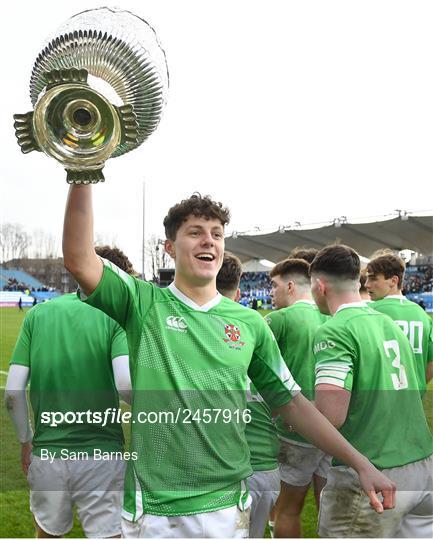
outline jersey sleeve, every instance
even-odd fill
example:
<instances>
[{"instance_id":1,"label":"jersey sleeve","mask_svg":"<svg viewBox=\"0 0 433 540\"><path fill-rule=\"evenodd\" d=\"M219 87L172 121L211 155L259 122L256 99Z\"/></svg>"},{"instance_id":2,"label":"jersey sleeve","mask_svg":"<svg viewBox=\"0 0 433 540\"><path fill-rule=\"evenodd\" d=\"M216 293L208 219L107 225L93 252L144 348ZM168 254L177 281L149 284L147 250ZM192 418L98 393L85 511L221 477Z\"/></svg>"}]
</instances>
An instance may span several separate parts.
<instances>
[{"instance_id":1,"label":"jersey sleeve","mask_svg":"<svg viewBox=\"0 0 433 540\"><path fill-rule=\"evenodd\" d=\"M330 324L326 324L318 328L314 341L313 350L316 364L315 371L315 385L324 384L330 384L351 391L353 383L354 352L352 350L350 344L340 329L334 328Z\"/></svg>"},{"instance_id":2,"label":"jersey sleeve","mask_svg":"<svg viewBox=\"0 0 433 540\"><path fill-rule=\"evenodd\" d=\"M140 280L126 273L109 261L102 259L104 266L103 275L96 289L87 298L81 290L79 293L80 298L90 305L99 309L118 322L123 329L135 322L137 323L152 305L154 293L154 288L151 284Z\"/></svg>"},{"instance_id":3,"label":"jersey sleeve","mask_svg":"<svg viewBox=\"0 0 433 540\"><path fill-rule=\"evenodd\" d=\"M113 327L114 325L113 331L111 347L111 358L112 360L120 356L128 356L129 354L127 340L125 331L116 323L113 320Z\"/></svg>"},{"instance_id":4,"label":"jersey sleeve","mask_svg":"<svg viewBox=\"0 0 433 540\"><path fill-rule=\"evenodd\" d=\"M277 408L287 403L296 395L300 392L300 387L296 384L281 355L274 336L268 325L262 319L257 321L257 325L258 337L256 345L248 371L249 376L254 385L263 397L271 409Z\"/></svg>"},{"instance_id":5,"label":"jersey sleeve","mask_svg":"<svg viewBox=\"0 0 433 540\"><path fill-rule=\"evenodd\" d=\"M21 327L20 331L10 362L11 366L13 364L25 366L30 368L31 350L31 315L32 311L29 311L25 318Z\"/></svg>"}]
</instances>

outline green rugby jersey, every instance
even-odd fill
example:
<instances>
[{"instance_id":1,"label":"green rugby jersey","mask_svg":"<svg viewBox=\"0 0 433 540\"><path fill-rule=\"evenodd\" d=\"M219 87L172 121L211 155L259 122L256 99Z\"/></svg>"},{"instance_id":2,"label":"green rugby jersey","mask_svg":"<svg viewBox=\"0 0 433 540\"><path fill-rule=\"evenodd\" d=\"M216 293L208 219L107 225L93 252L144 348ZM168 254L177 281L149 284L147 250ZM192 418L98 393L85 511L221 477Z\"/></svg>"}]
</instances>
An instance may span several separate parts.
<instances>
[{"instance_id":1,"label":"green rugby jersey","mask_svg":"<svg viewBox=\"0 0 433 540\"><path fill-rule=\"evenodd\" d=\"M10 363L30 367L30 399L34 415L33 453L39 456L42 448L57 453L63 448L73 451L93 452L94 448L104 451L119 451L123 449L124 439L120 423L110 423L104 426L89 422L82 416L83 423L61 423L55 427L43 422L43 412L83 412L90 411L103 413L107 408L119 408L119 400L113 376L112 359L129 353L125 333L117 323L101 312L82 303L75 294L68 294L36 306L26 314Z\"/></svg>"},{"instance_id":2,"label":"green rugby jersey","mask_svg":"<svg viewBox=\"0 0 433 540\"><path fill-rule=\"evenodd\" d=\"M247 397L248 407L251 413L251 421L247 423L245 432L250 452L250 461L253 471L266 471L278 468L279 441L275 425L272 419L271 410L248 378L248 384Z\"/></svg>"},{"instance_id":3,"label":"green rugby jersey","mask_svg":"<svg viewBox=\"0 0 433 540\"><path fill-rule=\"evenodd\" d=\"M288 307L277 310L266 316L266 320L274 334L284 360L292 375L301 388L304 396L310 400L314 400L315 374L315 360L313 352L313 341L317 330L329 317L321 313L313 301L301 300ZM278 434L282 439L301 443L306 446L312 446L308 441L298 434L287 429L280 418L277 422Z\"/></svg>"},{"instance_id":4,"label":"green rugby jersey","mask_svg":"<svg viewBox=\"0 0 433 540\"><path fill-rule=\"evenodd\" d=\"M415 359L408 340L390 318L359 302L340 306L335 315L318 329L314 342L314 352L316 359L316 384L329 384L344 388L352 392L346 420L340 430L343 436L378 468L390 468L400 466L426 458L433 453L432 438L426 420L418 387L415 366ZM334 458L334 464L340 464Z\"/></svg>"},{"instance_id":5,"label":"green rugby jersey","mask_svg":"<svg viewBox=\"0 0 433 540\"><path fill-rule=\"evenodd\" d=\"M246 408L247 374L272 408L288 403L294 393L299 391L282 359L273 335L261 316L220 295L206 305L199 307L173 286L162 289L127 275L110 262L104 261L104 272L99 285L86 301L103 310L126 329L131 361L131 377L133 389L131 450L138 453L138 460L129 462L125 481L124 518L135 521L143 513L162 515L186 515L217 510L245 502L245 479L252 473L245 433L245 424L239 416ZM160 419L157 423L140 422L139 417L144 412ZM232 418L225 422L218 410L231 411ZM160 413L166 413L163 420Z\"/></svg>"},{"instance_id":6,"label":"green rugby jersey","mask_svg":"<svg viewBox=\"0 0 433 540\"><path fill-rule=\"evenodd\" d=\"M433 325L432 320L419 305L407 299L401 295L391 295L371 304L372 308L391 317L400 327L409 340L416 359L416 367L420 390L423 394L426 389L426 373L427 363L433 361Z\"/></svg>"}]
</instances>

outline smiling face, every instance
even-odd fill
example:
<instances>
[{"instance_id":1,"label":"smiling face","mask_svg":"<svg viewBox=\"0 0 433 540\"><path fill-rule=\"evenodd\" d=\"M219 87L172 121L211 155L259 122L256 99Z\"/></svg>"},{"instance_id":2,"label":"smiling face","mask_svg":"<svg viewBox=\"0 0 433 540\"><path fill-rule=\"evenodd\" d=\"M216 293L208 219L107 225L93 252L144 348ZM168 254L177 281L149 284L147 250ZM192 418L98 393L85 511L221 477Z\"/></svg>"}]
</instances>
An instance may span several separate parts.
<instances>
[{"instance_id":1,"label":"smiling face","mask_svg":"<svg viewBox=\"0 0 433 540\"><path fill-rule=\"evenodd\" d=\"M191 286L204 286L215 281L218 272L222 264L224 253L224 229L219 219L207 219L203 217L197 217L190 215L182 224L177 231L175 240L166 240L165 245L166 250L175 261L176 269L176 279L181 281Z\"/></svg>"}]
</instances>

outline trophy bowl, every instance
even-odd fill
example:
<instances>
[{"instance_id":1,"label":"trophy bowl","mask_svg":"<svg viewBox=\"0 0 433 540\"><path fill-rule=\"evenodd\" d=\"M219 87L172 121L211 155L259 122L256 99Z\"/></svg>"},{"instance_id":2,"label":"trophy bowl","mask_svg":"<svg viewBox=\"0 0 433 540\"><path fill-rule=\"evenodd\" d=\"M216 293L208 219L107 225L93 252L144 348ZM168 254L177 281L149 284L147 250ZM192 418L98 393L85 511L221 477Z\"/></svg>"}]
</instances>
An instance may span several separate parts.
<instances>
[{"instance_id":1,"label":"trophy bowl","mask_svg":"<svg viewBox=\"0 0 433 540\"><path fill-rule=\"evenodd\" d=\"M157 127L167 98L169 77L165 54L153 29L145 20L124 9L102 7L81 12L68 19L45 43L34 64L30 81L30 94L33 110L27 113L14 115L15 133L22 152L41 151L60 162L66 170L68 183L95 183L104 180L102 170L107 159L119 156L134 149L144 142Z\"/></svg>"}]
</instances>

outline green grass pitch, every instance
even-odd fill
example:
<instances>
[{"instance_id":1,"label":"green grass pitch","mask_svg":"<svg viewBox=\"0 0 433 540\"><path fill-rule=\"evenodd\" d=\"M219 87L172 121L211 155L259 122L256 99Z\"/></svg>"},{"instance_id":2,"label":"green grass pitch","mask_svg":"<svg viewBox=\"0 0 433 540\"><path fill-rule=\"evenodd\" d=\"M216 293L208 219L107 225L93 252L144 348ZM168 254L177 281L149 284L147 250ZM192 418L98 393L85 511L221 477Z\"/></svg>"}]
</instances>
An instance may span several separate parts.
<instances>
[{"instance_id":1,"label":"green grass pitch","mask_svg":"<svg viewBox=\"0 0 433 540\"><path fill-rule=\"evenodd\" d=\"M20 448L15 436L12 424L3 405L3 391L6 380L9 360L23 319L27 310L20 311L14 308L0 308L0 376L1 398L2 403L0 407L0 480L0 538L23 538L34 537L34 529L33 520L29 508L28 485L20 467ZM317 515L312 495L309 493L302 517L304 537L316 537L316 525ZM433 385L430 383L428 395L425 400L425 405L430 427L433 427ZM83 537L82 530L77 520L75 520L74 527L66 537L72 538Z\"/></svg>"}]
</instances>

